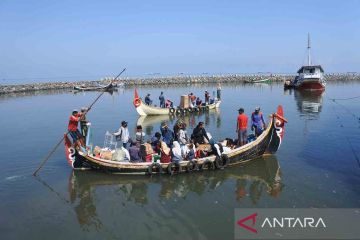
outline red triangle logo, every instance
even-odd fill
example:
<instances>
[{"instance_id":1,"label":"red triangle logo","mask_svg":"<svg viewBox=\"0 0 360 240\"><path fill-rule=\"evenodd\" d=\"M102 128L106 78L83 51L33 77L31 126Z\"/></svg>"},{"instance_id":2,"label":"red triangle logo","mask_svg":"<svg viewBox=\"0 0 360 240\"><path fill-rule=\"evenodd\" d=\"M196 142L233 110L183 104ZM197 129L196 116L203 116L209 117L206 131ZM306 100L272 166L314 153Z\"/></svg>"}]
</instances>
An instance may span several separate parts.
<instances>
[{"instance_id":1,"label":"red triangle logo","mask_svg":"<svg viewBox=\"0 0 360 240\"><path fill-rule=\"evenodd\" d=\"M253 213L255 214L250 215L245 218L238 220L237 223L239 226L245 228L245 229L254 233L257 233L257 230L254 228L252 227L255 225L256 221L257 213ZM252 222L251 226L247 225L245 225L245 222L249 220L252 220Z\"/></svg>"}]
</instances>

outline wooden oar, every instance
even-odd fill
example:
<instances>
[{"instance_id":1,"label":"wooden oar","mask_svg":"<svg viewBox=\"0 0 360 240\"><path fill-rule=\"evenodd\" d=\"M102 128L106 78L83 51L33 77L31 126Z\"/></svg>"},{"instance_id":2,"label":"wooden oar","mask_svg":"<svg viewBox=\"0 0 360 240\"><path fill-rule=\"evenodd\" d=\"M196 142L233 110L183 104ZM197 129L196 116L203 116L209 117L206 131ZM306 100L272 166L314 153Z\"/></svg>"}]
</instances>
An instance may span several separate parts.
<instances>
[{"instance_id":1,"label":"wooden oar","mask_svg":"<svg viewBox=\"0 0 360 240\"><path fill-rule=\"evenodd\" d=\"M56 150L62 142L64 139L64 135L60 140L55 146L44 159L41 163L40 165L33 174L35 176L36 176L38 172L50 158L52 155ZM108 87L104 89L104 91L100 94L99 95L90 105L85 113L89 112L92 107L99 99L104 93L111 85L126 69L125 67L111 82L108 86Z\"/></svg>"}]
</instances>

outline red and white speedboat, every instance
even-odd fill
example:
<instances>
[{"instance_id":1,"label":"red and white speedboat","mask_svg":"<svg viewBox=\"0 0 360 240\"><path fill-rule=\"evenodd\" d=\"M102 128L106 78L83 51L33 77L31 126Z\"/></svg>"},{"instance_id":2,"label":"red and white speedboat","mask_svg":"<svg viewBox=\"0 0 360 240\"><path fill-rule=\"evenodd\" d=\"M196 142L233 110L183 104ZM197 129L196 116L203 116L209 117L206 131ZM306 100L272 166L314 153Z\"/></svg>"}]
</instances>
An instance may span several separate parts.
<instances>
[{"instance_id":1,"label":"red and white speedboat","mask_svg":"<svg viewBox=\"0 0 360 240\"><path fill-rule=\"evenodd\" d=\"M297 89L310 90L324 90L325 88L326 83L324 75L324 71L321 65L312 65L311 61L310 48L310 36L308 36L308 64L304 66L303 66L297 71L298 75L295 78L290 84L295 88Z\"/></svg>"}]
</instances>

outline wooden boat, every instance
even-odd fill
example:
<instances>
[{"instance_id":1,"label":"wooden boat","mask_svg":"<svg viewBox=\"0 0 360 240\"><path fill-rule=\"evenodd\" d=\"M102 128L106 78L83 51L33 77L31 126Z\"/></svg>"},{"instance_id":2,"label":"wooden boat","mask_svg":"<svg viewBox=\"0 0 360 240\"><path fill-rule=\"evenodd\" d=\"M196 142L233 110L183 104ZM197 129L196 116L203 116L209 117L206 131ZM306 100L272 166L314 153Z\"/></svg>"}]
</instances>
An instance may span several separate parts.
<instances>
[{"instance_id":1,"label":"wooden boat","mask_svg":"<svg viewBox=\"0 0 360 240\"><path fill-rule=\"evenodd\" d=\"M147 105L146 105L138 95L136 88L135 90L135 94L134 98L133 103L136 109L136 110L140 116L153 115L160 115L179 114L183 114L202 111L207 111L215 109L220 107L221 101L219 100L216 101L212 104L208 104L208 105L191 108L163 108Z\"/></svg>"},{"instance_id":2,"label":"wooden boat","mask_svg":"<svg viewBox=\"0 0 360 240\"><path fill-rule=\"evenodd\" d=\"M92 86L88 87L80 86L74 86L74 90L79 91L110 91L116 91L118 86L112 83L107 84L109 85L101 86L103 85L97 86Z\"/></svg>"},{"instance_id":3,"label":"wooden boat","mask_svg":"<svg viewBox=\"0 0 360 240\"><path fill-rule=\"evenodd\" d=\"M245 83L268 83L272 80L268 79L261 79L257 80L245 80Z\"/></svg>"},{"instance_id":4,"label":"wooden boat","mask_svg":"<svg viewBox=\"0 0 360 240\"><path fill-rule=\"evenodd\" d=\"M281 144L284 133L284 127L286 120L283 116L283 111L282 106L279 106L277 112L271 115L269 125L265 131L254 141L225 153L220 156L213 155L191 161L182 161L178 164L172 163L161 163L143 162L139 163L112 161L99 158L87 153L83 148L73 148L70 140L67 134L64 135L65 149L66 157L69 164L75 169L80 169L89 168L107 172L125 174L142 174L165 173L173 174L175 170L180 173L185 171L189 172L195 169L209 169L221 168L246 163L266 153L273 154L278 150Z\"/></svg>"}]
</instances>

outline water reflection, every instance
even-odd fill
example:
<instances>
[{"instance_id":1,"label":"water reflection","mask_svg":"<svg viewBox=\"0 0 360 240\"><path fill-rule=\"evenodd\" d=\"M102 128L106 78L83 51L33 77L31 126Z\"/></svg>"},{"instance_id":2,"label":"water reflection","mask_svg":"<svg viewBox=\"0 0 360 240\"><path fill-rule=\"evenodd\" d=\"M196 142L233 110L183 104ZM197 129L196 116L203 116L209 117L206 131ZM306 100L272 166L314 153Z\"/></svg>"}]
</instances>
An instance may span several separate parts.
<instances>
[{"instance_id":1,"label":"water reflection","mask_svg":"<svg viewBox=\"0 0 360 240\"><path fill-rule=\"evenodd\" d=\"M298 111L303 115L307 116L311 119L317 119L322 109L323 98L322 97L324 91L299 91L291 89L287 90L285 90L285 94L294 95L295 100L297 104Z\"/></svg>"},{"instance_id":2,"label":"water reflection","mask_svg":"<svg viewBox=\"0 0 360 240\"><path fill-rule=\"evenodd\" d=\"M103 227L97 211L97 203L100 202L101 194L96 193L101 189L115 189L114 196L109 196L116 199L121 198L126 200L122 204L135 208L147 205L155 205L161 201L167 202L177 199L186 199L190 194L194 197L198 197L210 195L215 191L224 192L227 197L232 195L235 200L240 202L248 196L253 204L257 204L260 199L264 194L273 197L277 197L282 190L281 175L279 163L275 156L268 156L255 160L254 162L242 167L236 167L228 168L222 171L208 171L196 173L178 175L173 177L165 176L131 176L111 175L90 171L75 171L71 173L69 180L69 189L70 201L75 210L79 224L85 228L93 226L97 229Z\"/></svg>"}]
</instances>

